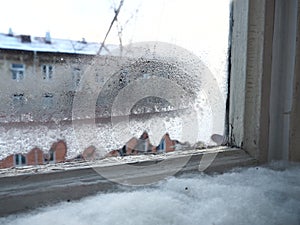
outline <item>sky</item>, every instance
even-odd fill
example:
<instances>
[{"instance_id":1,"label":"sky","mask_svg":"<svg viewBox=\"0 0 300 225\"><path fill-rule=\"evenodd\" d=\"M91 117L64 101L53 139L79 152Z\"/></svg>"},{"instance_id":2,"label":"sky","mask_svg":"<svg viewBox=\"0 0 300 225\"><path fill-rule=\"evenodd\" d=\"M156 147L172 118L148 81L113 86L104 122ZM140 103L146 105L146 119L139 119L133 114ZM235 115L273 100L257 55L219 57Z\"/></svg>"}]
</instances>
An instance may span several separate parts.
<instances>
[{"instance_id":1,"label":"sky","mask_svg":"<svg viewBox=\"0 0 300 225\"><path fill-rule=\"evenodd\" d=\"M194 49L196 45L198 49L210 47L215 50L223 48L228 36L228 14L229 0L125 0L118 19L118 27L123 29L123 43L128 43L140 41L165 41L174 44L182 45L184 47ZM87 41L98 42L102 42L114 15L114 10L119 4L119 0L53 0L49 1L43 0L3 0L1 5L0 24L0 33L7 33L10 27L15 34L26 34L36 36L44 36L48 30L53 38L58 38L80 40L84 37ZM109 43L118 44L118 30L115 24L107 41Z\"/></svg>"}]
</instances>

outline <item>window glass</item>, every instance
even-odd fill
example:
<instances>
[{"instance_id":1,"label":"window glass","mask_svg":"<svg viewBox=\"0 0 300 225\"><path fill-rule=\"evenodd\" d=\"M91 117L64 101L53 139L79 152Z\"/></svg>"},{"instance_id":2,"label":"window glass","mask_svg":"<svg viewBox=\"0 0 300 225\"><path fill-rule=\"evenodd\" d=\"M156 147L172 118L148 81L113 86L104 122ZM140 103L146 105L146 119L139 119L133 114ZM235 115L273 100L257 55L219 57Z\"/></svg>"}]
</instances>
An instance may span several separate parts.
<instances>
[{"instance_id":1,"label":"window glass","mask_svg":"<svg viewBox=\"0 0 300 225\"><path fill-rule=\"evenodd\" d=\"M13 95L13 102L15 105L15 107L19 106L23 106L23 105L25 101L24 93L17 93Z\"/></svg>"},{"instance_id":2,"label":"window glass","mask_svg":"<svg viewBox=\"0 0 300 225\"><path fill-rule=\"evenodd\" d=\"M19 81L20 80L24 79L24 77L25 65L23 64L17 64L13 63L11 66L12 79L15 80Z\"/></svg>"},{"instance_id":3,"label":"window glass","mask_svg":"<svg viewBox=\"0 0 300 225\"><path fill-rule=\"evenodd\" d=\"M18 3L20 17L12 16L9 12L15 9L16 1L7 1L0 16L0 21L10 21L0 25L0 50L7 49L4 58L10 67L1 66L1 74L5 74L15 80L24 80L25 70L30 76L23 82L14 82L4 89L6 93L1 93L3 115L0 122L7 125L0 138L5 144L1 157L8 155L15 144L13 136L18 136L19 140L29 149L37 145L44 151L48 151L52 143L59 139L65 140L68 146L68 158L75 157L92 144L103 154L122 147L132 137L138 138L143 131L148 131L150 143L158 149L168 149L168 145L186 147L192 149L217 144L210 138L214 134L223 135L225 120L225 103L227 95L227 72L230 6L230 0L168 0L96 1L92 0L62 1L54 0L46 11L33 0ZM26 104L15 104L11 107L5 107L12 103L6 99L13 95L15 102L23 102L26 95ZM26 126L20 125L20 133L16 127L18 123L11 129L8 124L14 122L25 122ZM170 137L170 143L162 138L167 132ZM42 80L53 80L46 83ZM9 136L7 130L12 131ZM77 126L79 120L81 125Z\"/></svg>"},{"instance_id":4,"label":"window glass","mask_svg":"<svg viewBox=\"0 0 300 225\"><path fill-rule=\"evenodd\" d=\"M55 151L52 150L52 148L49 152L49 162L55 162Z\"/></svg>"},{"instance_id":5,"label":"window glass","mask_svg":"<svg viewBox=\"0 0 300 225\"><path fill-rule=\"evenodd\" d=\"M51 65L42 65L42 71L43 79L48 80L52 79L53 71L53 66Z\"/></svg>"},{"instance_id":6,"label":"window glass","mask_svg":"<svg viewBox=\"0 0 300 225\"><path fill-rule=\"evenodd\" d=\"M18 166L22 166L26 165L26 159L24 155L20 154L15 154L14 157L15 161L15 165Z\"/></svg>"}]
</instances>

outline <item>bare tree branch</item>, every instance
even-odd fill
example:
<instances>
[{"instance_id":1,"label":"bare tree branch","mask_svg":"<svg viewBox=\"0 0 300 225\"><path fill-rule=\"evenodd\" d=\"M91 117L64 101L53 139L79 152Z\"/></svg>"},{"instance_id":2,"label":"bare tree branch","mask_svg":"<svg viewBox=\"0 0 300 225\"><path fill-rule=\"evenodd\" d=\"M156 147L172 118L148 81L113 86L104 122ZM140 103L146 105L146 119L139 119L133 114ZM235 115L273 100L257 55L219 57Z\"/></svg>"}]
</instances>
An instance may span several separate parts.
<instances>
[{"instance_id":1,"label":"bare tree branch","mask_svg":"<svg viewBox=\"0 0 300 225\"><path fill-rule=\"evenodd\" d=\"M97 53L97 55L100 55L101 52L104 47L105 43L106 40L108 36L115 21L117 21L118 16L122 6L124 2L124 0L121 0L119 6L117 10L115 10L115 15L110 25L108 30L102 43L101 44L101 45Z\"/></svg>"},{"instance_id":2,"label":"bare tree branch","mask_svg":"<svg viewBox=\"0 0 300 225\"><path fill-rule=\"evenodd\" d=\"M123 25L118 21L117 25L118 35L120 46L120 53L122 56L123 48L123 43L122 39L123 31L126 26L130 21L130 20L134 18L134 14L132 13L131 15L124 24L125 25ZM135 13L138 13L138 9L136 9Z\"/></svg>"},{"instance_id":3,"label":"bare tree branch","mask_svg":"<svg viewBox=\"0 0 300 225\"><path fill-rule=\"evenodd\" d=\"M123 49L123 44L122 39L123 29L122 25L120 25L120 23L117 23L118 35L120 46L120 55L122 55ZM119 28L119 24L120 26Z\"/></svg>"}]
</instances>

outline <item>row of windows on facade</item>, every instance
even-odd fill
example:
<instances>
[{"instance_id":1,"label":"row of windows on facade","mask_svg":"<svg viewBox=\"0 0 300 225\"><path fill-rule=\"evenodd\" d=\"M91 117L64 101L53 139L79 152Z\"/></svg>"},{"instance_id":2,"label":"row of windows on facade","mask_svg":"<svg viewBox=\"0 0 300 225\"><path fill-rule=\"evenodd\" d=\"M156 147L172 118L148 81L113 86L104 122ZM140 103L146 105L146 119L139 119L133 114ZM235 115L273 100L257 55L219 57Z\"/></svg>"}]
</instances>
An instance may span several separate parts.
<instances>
[{"instance_id":1,"label":"row of windows on facade","mask_svg":"<svg viewBox=\"0 0 300 225\"><path fill-rule=\"evenodd\" d=\"M12 154L1 160L0 161L0 169L14 167L30 165L42 165L48 163L57 163L66 161L67 147L66 143L62 140L53 143L50 149L47 153L45 153L40 149L38 147L34 147L32 150L25 154L19 154L21 153L13 154ZM87 153L91 151L86 149L85 152ZM83 154L88 155L83 152Z\"/></svg>"},{"instance_id":2,"label":"row of windows on facade","mask_svg":"<svg viewBox=\"0 0 300 225\"><path fill-rule=\"evenodd\" d=\"M25 65L23 64L12 64L11 66L12 78L13 80L17 80L18 81L24 79L25 71ZM54 69L53 65L46 64L41 66L42 75L44 80L51 80L53 77ZM72 72L73 76L73 78L76 88L77 86L78 88L81 77L81 69L77 67L75 67ZM128 72L123 70L120 74L119 83L120 86L124 85L130 82L128 78ZM103 82L103 78L99 78L99 74L96 74L96 82ZM143 73L142 76L145 79L147 79L151 76L147 73Z\"/></svg>"},{"instance_id":3,"label":"row of windows on facade","mask_svg":"<svg viewBox=\"0 0 300 225\"><path fill-rule=\"evenodd\" d=\"M25 155L19 154L14 154L13 157L13 166L17 166L15 167L22 166L26 166L28 163ZM49 153L49 161L50 163L55 162L55 156L53 151ZM36 160L34 161L38 162L38 157L36 153L35 156ZM36 164L38 164L37 162Z\"/></svg>"},{"instance_id":4,"label":"row of windows on facade","mask_svg":"<svg viewBox=\"0 0 300 225\"><path fill-rule=\"evenodd\" d=\"M14 165L18 167L19 166L24 166L28 164L27 161L26 157L22 154L15 154L13 158L13 161ZM55 156L54 151L50 151L49 153L49 157L48 162L53 162L54 164L55 160Z\"/></svg>"},{"instance_id":5,"label":"row of windows on facade","mask_svg":"<svg viewBox=\"0 0 300 225\"><path fill-rule=\"evenodd\" d=\"M23 64L18 64L15 63L11 64L12 79L15 80L19 81L24 79L25 75L25 65ZM41 68L42 76L44 80L51 80L53 77L54 70L54 66L53 65L45 64L46 65L42 65ZM80 85L79 84L80 79L81 75L81 70L78 68L74 68L73 71L73 79L75 83L76 86Z\"/></svg>"},{"instance_id":6,"label":"row of windows on facade","mask_svg":"<svg viewBox=\"0 0 300 225\"><path fill-rule=\"evenodd\" d=\"M13 97L13 101L15 105L20 105L20 106L24 104L26 101L26 99L24 93L15 93L14 95L13 93L12 99ZM50 93L44 93L42 96L42 102L44 106L52 106L53 104L53 100L54 94Z\"/></svg>"}]
</instances>

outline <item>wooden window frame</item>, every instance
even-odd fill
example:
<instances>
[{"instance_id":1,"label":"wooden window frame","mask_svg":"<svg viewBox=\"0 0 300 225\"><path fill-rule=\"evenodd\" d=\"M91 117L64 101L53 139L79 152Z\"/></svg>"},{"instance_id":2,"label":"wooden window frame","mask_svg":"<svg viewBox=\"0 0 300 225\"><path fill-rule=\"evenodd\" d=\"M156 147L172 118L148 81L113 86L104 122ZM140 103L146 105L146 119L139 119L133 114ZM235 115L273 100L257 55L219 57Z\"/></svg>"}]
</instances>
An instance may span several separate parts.
<instances>
[{"instance_id":1,"label":"wooden window frame","mask_svg":"<svg viewBox=\"0 0 300 225\"><path fill-rule=\"evenodd\" d=\"M289 0L285 1L275 0L237 0L232 2L233 6L233 16L231 62L229 98L229 130L230 144L241 148L260 163L265 163L272 160L283 160L300 161L300 153L297 147L300 143L300 120L296 115L300 113L299 104L300 62L299 45L299 32L300 4L299 0Z\"/></svg>"}]
</instances>

